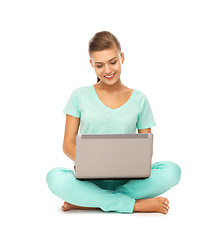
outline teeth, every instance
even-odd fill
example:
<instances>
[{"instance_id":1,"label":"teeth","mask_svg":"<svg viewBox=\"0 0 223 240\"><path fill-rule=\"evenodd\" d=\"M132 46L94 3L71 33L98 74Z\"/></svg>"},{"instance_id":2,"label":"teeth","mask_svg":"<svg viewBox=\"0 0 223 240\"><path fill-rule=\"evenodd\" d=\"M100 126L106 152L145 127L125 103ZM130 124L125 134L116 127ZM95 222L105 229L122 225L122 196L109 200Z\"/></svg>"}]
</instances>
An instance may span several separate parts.
<instances>
[{"instance_id":1,"label":"teeth","mask_svg":"<svg viewBox=\"0 0 223 240\"><path fill-rule=\"evenodd\" d=\"M110 78L115 74L109 76L105 76L106 78Z\"/></svg>"}]
</instances>

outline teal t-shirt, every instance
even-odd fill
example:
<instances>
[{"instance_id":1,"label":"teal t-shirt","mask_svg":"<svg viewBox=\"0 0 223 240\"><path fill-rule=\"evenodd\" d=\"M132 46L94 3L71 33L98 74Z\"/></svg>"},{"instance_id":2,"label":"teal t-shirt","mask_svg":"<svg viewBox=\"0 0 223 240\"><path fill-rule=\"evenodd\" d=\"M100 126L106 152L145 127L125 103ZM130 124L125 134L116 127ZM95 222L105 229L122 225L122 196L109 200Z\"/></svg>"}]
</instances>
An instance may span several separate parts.
<instances>
[{"instance_id":1,"label":"teal t-shirt","mask_svg":"<svg viewBox=\"0 0 223 240\"><path fill-rule=\"evenodd\" d=\"M63 113L76 117L80 118L80 127L78 131L79 134L129 134L136 133L136 128L141 129L150 128L156 125L150 105L148 100L145 94L139 90L133 89L131 96L126 103L125 103L120 107L116 109L112 109L103 104L99 98L95 90L94 85L89 85L91 86L86 86L75 89L71 94L63 110ZM75 162L72 163L75 165Z\"/></svg>"},{"instance_id":2,"label":"teal t-shirt","mask_svg":"<svg viewBox=\"0 0 223 240\"><path fill-rule=\"evenodd\" d=\"M77 88L72 92L64 109L63 108L63 113L76 117L80 118L80 125L79 134L129 134L136 133L136 128L141 129L150 128L156 125L152 111L148 100L145 94L137 89L133 89L131 96L126 103L125 103L120 107L116 109L112 109L106 106L99 98L95 90L94 85Z\"/></svg>"}]
</instances>

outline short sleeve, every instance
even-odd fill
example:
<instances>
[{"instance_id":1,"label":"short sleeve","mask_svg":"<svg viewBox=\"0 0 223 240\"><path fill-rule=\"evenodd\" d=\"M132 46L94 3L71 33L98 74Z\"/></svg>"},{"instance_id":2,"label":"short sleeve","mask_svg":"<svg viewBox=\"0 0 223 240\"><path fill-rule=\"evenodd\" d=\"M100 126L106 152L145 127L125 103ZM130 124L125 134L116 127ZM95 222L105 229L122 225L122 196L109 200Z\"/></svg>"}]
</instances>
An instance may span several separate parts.
<instances>
[{"instance_id":1,"label":"short sleeve","mask_svg":"<svg viewBox=\"0 0 223 240\"><path fill-rule=\"evenodd\" d=\"M150 128L154 126L156 126L156 122L155 122L154 118L149 102L147 98L145 96L145 98L143 106L141 113L138 118L137 124L136 125L137 129L143 129Z\"/></svg>"},{"instance_id":2,"label":"short sleeve","mask_svg":"<svg viewBox=\"0 0 223 240\"><path fill-rule=\"evenodd\" d=\"M63 113L76 117L80 118L81 116L81 114L79 110L78 104L78 100L76 91L74 90L70 96L63 110Z\"/></svg>"}]
</instances>

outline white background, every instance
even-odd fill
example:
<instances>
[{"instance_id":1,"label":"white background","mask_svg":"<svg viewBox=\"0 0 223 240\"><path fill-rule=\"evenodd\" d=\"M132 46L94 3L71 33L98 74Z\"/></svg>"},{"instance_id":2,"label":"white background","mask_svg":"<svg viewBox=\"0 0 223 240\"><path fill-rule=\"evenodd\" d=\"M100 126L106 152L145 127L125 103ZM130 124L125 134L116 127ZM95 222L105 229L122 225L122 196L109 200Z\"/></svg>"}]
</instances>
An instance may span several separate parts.
<instances>
[{"instance_id":1,"label":"white background","mask_svg":"<svg viewBox=\"0 0 223 240\"><path fill-rule=\"evenodd\" d=\"M189 0L185 1L119 1L115 0L111 1L51 1L47 0L29 1L7 1L0 2L0 86L1 122L0 126L1 148L1 216L3 223L0 234L5 236L1 239L16 239L20 237L24 239L129 239L143 238L154 239L195 239L203 237L222 240L222 165L223 157L222 150L223 116L222 112L223 48L223 13L222 1ZM74 88L96 84L96 75L89 62L88 42L95 33L104 30L112 32L120 40L125 59L122 69L121 81L130 88L135 88L145 93L151 105L157 125L151 130L154 134L154 162L166 160L174 161L181 166L182 174L180 183L162 195L170 200L170 209L168 214L148 213L123 214L112 212L76 210L67 212L60 211L63 201L51 193L46 182L46 175L50 169L61 166L72 169L73 162L62 152L62 146L65 122L65 115L61 112Z\"/></svg>"}]
</instances>

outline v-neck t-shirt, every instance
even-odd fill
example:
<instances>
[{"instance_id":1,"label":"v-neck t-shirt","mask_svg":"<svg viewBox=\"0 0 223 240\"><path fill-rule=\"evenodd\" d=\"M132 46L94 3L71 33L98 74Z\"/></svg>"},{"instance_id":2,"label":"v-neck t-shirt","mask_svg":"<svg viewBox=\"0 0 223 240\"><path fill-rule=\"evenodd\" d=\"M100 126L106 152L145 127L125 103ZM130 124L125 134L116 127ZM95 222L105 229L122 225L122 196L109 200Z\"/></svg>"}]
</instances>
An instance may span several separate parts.
<instances>
[{"instance_id":1,"label":"v-neck t-shirt","mask_svg":"<svg viewBox=\"0 0 223 240\"><path fill-rule=\"evenodd\" d=\"M93 85L75 88L69 98L63 110L63 113L79 118L80 118L80 125L79 134L131 134L136 133L136 129L142 129L154 127L156 124L149 102L145 94L137 89L133 89L132 93L129 99L123 105L116 109L112 109L105 105L99 98Z\"/></svg>"}]
</instances>

